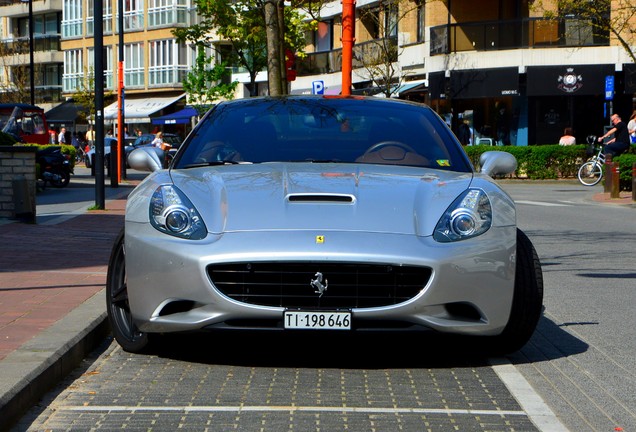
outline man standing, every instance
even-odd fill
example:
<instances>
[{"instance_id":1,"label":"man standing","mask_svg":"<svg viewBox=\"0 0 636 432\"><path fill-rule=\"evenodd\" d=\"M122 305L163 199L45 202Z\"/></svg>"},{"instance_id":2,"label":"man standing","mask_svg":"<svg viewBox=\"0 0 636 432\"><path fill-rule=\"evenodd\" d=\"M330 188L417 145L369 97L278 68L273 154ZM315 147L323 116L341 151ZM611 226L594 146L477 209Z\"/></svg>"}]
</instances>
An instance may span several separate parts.
<instances>
[{"instance_id":1,"label":"man standing","mask_svg":"<svg viewBox=\"0 0 636 432\"><path fill-rule=\"evenodd\" d=\"M95 133L94 129L92 125L90 125L88 130L86 133L86 138L88 145L92 148L93 148L95 139Z\"/></svg>"},{"instance_id":2,"label":"man standing","mask_svg":"<svg viewBox=\"0 0 636 432\"><path fill-rule=\"evenodd\" d=\"M58 144L67 144L66 137L66 131L65 127L62 127L58 135Z\"/></svg>"},{"instance_id":3,"label":"man standing","mask_svg":"<svg viewBox=\"0 0 636 432\"><path fill-rule=\"evenodd\" d=\"M614 157L618 156L628 150L630 146L630 139L628 130L626 125L618 114L614 113L611 117L611 122L615 126L597 140L601 142L606 138L613 134L615 136L608 141L604 151L605 154Z\"/></svg>"}]
</instances>

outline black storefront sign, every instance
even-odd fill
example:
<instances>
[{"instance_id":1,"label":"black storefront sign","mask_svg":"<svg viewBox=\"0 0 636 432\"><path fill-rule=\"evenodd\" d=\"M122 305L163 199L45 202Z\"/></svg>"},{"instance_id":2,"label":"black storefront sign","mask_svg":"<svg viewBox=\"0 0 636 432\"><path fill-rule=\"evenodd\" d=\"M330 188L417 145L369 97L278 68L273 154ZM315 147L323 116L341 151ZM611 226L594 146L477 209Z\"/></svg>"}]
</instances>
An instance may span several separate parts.
<instances>
[{"instance_id":1,"label":"black storefront sign","mask_svg":"<svg viewBox=\"0 0 636 432\"><path fill-rule=\"evenodd\" d=\"M551 96L574 95L603 95L605 91L606 76L614 76L614 65L610 64L606 65L540 66L527 68L527 96Z\"/></svg>"},{"instance_id":2,"label":"black storefront sign","mask_svg":"<svg viewBox=\"0 0 636 432\"><path fill-rule=\"evenodd\" d=\"M428 87L429 95L431 100L442 99L446 99L446 82L445 71L438 72L430 72L428 75Z\"/></svg>"},{"instance_id":3,"label":"black storefront sign","mask_svg":"<svg viewBox=\"0 0 636 432\"><path fill-rule=\"evenodd\" d=\"M517 66L507 68L475 69L456 71L451 71L450 86L450 97L456 99L467 99L486 98L508 96L515 96L519 95L519 75Z\"/></svg>"},{"instance_id":4,"label":"black storefront sign","mask_svg":"<svg viewBox=\"0 0 636 432\"><path fill-rule=\"evenodd\" d=\"M625 94L632 94L636 93L636 64L623 64Z\"/></svg>"}]
</instances>

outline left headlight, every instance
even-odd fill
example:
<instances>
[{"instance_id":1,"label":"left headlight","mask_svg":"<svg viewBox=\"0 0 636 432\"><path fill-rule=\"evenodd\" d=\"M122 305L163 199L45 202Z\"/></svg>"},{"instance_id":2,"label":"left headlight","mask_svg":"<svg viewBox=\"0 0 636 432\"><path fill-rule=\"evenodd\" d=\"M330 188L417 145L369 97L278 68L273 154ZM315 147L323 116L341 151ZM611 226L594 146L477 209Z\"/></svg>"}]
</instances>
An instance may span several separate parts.
<instances>
[{"instance_id":1,"label":"left headlight","mask_svg":"<svg viewBox=\"0 0 636 432\"><path fill-rule=\"evenodd\" d=\"M178 237L195 240L203 239L206 235L207 230L200 215L194 206L186 196L177 188L171 185L162 185L156 189L151 199L149 213L150 211L150 222L156 229L164 233Z\"/></svg>"},{"instance_id":2,"label":"left headlight","mask_svg":"<svg viewBox=\"0 0 636 432\"><path fill-rule=\"evenodd\" d=\"M450 242L468 239L483 234L491 227L492 221L492 210L490 201L487 195L483 190L477 189L468 189L454 201L441 218L436 226L433 237L437 242Z\"/></svg>"}]
</instances>

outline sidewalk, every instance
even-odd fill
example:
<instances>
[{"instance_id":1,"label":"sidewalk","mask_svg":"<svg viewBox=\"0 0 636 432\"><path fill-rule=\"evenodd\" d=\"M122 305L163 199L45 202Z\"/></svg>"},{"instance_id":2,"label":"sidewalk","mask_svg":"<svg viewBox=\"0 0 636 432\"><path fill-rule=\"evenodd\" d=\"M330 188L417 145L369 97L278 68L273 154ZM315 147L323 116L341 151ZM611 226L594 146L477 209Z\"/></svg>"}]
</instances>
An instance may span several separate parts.
<instances>
[{"instance_id":1,"label":"sidewalk","mask_svg":"<svg viewBox=\"0 0 636 432\"><path fill-rule=\"evenodd\" d=\"M110 331L107 321L104 290L109 256L114 239L123 226L126 197L137 181L133 181L125 188L121 188L118 199L106 200L106 211L78 211L42 224L0 223L0 432L16 421L48 391L77 366L82 360ZM595 193L592 198L595 202L636 207L630 193L622 192L619 199L611 199L608 193Z\"/></svg>"},{"instance_id":2,"label":"sidewalk","mask_svg":"<svg viewBox=\"0 0 636 432\"><path fill-rule=\"evenodd\" d=\"M5 430L42 396L78 365L81 360L108 334L104 290L109 256L115 237L123 227L126 196L133 188L129 186L120 190L118 199L106 200L106 211L84 211L78 215L57 218L58 223L48 224L1 223L0 228L0 430Z\"/></svg>"}]
</instances>

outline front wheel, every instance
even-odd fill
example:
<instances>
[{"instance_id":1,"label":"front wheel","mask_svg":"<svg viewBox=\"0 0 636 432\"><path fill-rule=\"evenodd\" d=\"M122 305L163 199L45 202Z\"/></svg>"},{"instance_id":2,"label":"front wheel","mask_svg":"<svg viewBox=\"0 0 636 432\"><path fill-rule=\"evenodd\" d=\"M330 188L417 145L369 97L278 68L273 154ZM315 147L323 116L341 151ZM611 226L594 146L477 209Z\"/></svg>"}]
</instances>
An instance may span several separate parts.
<instances>
[{"instance_id":1,"label":"front wheel","mask_svg":"<svg viewBox=\"0 0 636 432\"><path fill-rule=\"evenodd\" d=\"M509 320L501 335L488 338L487 348L490 354L507 354L518 350L525 345L534 332L540 318L543 306L543 282L541 265L536 251L530 240L523 231L517 229L516 264L513 300Z\"/></svg>"},{"instance_id":2,"label":"front wheel","mask_svg":"<svg viewBox=\"0 0 636 432\"><path fill-rule=\"evenodd\" d=\"M586 186L594 186L601 180L603 173L601 165L594 161L588 161L582 165L579 169L578 174L578 178L581 183Z\"/></svg>"},{"instance_id":3,"label":"front wheel","mask_svg":"<svg viewBox=\"0 0 636 432\"><path fill-rule=\"evenodd\" d=\"M107 273L106 290L107 309L108 317L113 334L116 340L125 351L136 353L142 352L147 348L149 343L148 334L139 331L134 323L130 309L127 288L127 281L125 263L125 239L123 228L116 240L112 250Z\"/></svg>"},{"instance_id":4,"label":"front wheel","mask_svg":"<svg viewBox=\"0 0 636 432\"><path fill-rule=\"evenodd\" d=\"M61 170L54 173L57 177L56 180L51 180L50 182L54 188L62 188L67 187L70 181L70 172L63 170Z\"/></svg>"}]
</instances>

